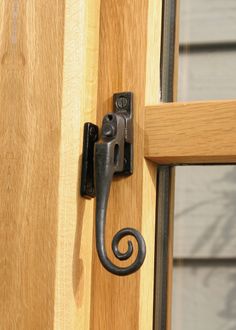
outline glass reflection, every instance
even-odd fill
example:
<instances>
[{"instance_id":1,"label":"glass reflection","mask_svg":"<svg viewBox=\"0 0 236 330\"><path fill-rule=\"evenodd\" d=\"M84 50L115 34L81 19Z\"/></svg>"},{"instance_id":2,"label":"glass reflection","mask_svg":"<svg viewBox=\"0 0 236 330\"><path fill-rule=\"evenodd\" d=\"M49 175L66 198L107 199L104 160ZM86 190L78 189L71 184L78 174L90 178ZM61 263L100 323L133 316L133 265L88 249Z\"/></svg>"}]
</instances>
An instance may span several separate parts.
<instances>
[{"instance_id":1,"label":"glass reflection","mask_svg":"<svg viewBox=\"0 0 236 330\"><path fill-rule=\"evenodd\" d=\"M180 0L180 45L179 68L178 97L179 101L205 100L214 99L236 99L236 60L236 0L197 0Z\"/></svg>"},{"instance_id":2,"label":"glass reflection","mask_svg":"<svg viewBox=\"0 0 236 330\"><path fill-rule=\"evenodd\" d=\"M184 166L176 168L175 208L174 227L174 257L172 330L183 330L187 329L200 330L220 329L229 330L236 329L236 202L236 166Z\"/></svg>"},{"instance_id":3,"label":"glass reflection","mask_svg":"<svg viewBox=\"0 0 236 330\"><path fill-rule=\"evenodd\" d=\"M174 260L173 283L172 330L236 330L236 324L236 166L185 166L176 168L175 208L174 227ZM236 99L236 0L180 0L180 46L178 92L178 101L188 101L218 99Z\"/></svg>"}]
</instances>

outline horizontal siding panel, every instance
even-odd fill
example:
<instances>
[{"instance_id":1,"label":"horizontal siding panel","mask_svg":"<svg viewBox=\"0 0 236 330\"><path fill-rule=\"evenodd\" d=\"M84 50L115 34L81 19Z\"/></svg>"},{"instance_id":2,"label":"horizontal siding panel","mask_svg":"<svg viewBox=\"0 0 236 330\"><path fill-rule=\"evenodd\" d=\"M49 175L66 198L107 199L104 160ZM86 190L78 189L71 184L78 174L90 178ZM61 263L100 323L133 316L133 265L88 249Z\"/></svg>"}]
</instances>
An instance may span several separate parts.
<instances>
[{"instance_id":1,"label":"horizontal siding panel","mask_svg":"<svg viewBox=\"0 0 236 330\"><path fill-rule=\"evenodd\" d=\"M176 170L175 204L174 219L174 258L236 258L236 166L178 166Z\"/></svg>"},{"instance_id":2,"label":"horizontal siding panel","mask_svg":"<svg viewBox=\"0 0 236 330\"><path fill-rule=\"evenodd\" d=\"M236 0L180 0L180 43L203 43L236 41Z\"/></svg>"},{"instance_id":3,"label":"horizontal siding panel","mask_svg":"<svg viewBox=\"0 0 236 330\"><path fill-rule=\"evenodd\" d=\"M236 99L236 50L232 50L230 51L196 52L186 53L182 53L179 59L179 84L178 89L179 93L178 97L178 101L186 101L224 99Z\"/></svg>"}]
</instances>

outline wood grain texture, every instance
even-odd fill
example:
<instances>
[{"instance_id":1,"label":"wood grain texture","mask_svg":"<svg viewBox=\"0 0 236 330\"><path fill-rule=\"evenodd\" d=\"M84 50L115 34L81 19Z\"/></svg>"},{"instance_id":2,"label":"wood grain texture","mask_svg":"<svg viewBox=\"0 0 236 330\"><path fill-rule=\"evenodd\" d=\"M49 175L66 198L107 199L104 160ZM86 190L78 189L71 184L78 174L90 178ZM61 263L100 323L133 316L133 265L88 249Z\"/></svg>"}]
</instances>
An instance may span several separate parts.
<instances>
[{"instance_id":1,"label":"wood grain texture","mask_svg":"<svg viewBox=\"0 0 236 330\"><path fill-rule=\"evenodd\" d=\"M147 161L142 162L143 167L142 190L143 197L142 214L142 235L146 238L147 254L145 263L140 272L139 314L139 330L145 329L149 330L153 329L153 321L154 317L153 313L154 291L154 280L155 240L156 214L156 189L157 171L151 162ZM160 73L161 51L162 8L163 3L162 0L149 0L148 3L147 39L146 58L146 74L145 97L145 105L156 104L160 102ZM142 127L144 119L142 115ZM142 141L144 138L142 135Z\"/></svg>"},{"instance_id":2,"label":"wood grain texture","mask_svg":"<svg viewBox=\"0 0 236 330\"><path fill-rule=\"evenodd\" d=\"M83 200L78 196L83 127L85 121L96 121L99 25L99 1L95 0L55 0L39 0L29 1L10 0L0 2L0 154L1 158L0 171L0 237L0 293L1 297L0 312L0 329L89 329L90 316L91 276L93 213L93 202Z\"/></svg>"},{"instance_id":3,"label":"wood grain texture","mask_svg":"<svg viewBox=\"0 0 236 330\"><path fill-rule=\"evenodd\" d=\"M90 321L91 272L92 256L92 242L94 210L94 200L86 200L80 196L80 181L83 134L83 126L85 122L96 122L97 87L98 77L99 24L100 14L100 0L67 0L65 10L64 62L63 71L63 83L61 127L60 165L59 182L58 221L56 265L56 273L54 329L75 329L88 330Z\"/></svg>"},{"instance_id":4,"label":"wood grain texture","mask_svg":"<svg viewBox=\"0 0 236 330\"><path fill-rule=\"evenodd\" d=\"M236 162L236 101L213 101L209 102L172 103L154 106L145 108L145 156L150 159L158 163L222 163Z\"/></svg>"},{"instance_id":5,"label":"wood grain texture","mask_svg":"<svg viewBox=\"0 0 236 330\"><path fill-rule=\"evenodd\" d=\"M55 268L58 204L59 158L62 91L63 43L64 13L64 1L30 1L8 0L0 2L0 154L1 158L0 167L0 231L1 235L0 246L0 292L1 300L0 309L1 329L53 329L54 310Z\"/></svg>"},{"instance_id":6,"label":"wood grain texture","mask_svg":"<svg viewBox=\"0 0 236 330\"><path fill-rule=\"evenodd\" d=\"M104 270L98 259L94 244L91 309L92 313L91 322L91 329L98 330L118 329L131 330L152 329L153 306L154 251L155 201L156 169L152 163L145 161L143 153L144 141L144 115L143 108L146 102L159 102L159 79L154 79L153 85L151 81L151 68L146 69L146 62L147 44L151 45L152 36L147 34L148 19L155 23L149 23L149 32L156 26L158 30L156 43L160 42L160 23L158 19L149 15L159 15L160 2L144 0L138 1L133 0L129 1L101 0L100 40L98 99L98 123L100 124L104 114L112 110L112 94L121 91L133 91L134 98L134 173L131 177L117 179L113 181L109 199L106 230L106 244L109 256L117 264L122 265L112 257L110 245L114 234L123 227L134 227L141 231L147 244L147 255L143 266L140 271L127 277L118 277ZM155 63L154 58L152 62L155 70L160 57L155 45L155 52L158 56ZM151 91L145 92L145 85L153 89L153 95ZM122 249L126 249L126 240L120 243ZM150 52L148 58L153 57Z\"/></svg>"},{"instance_id":7,"label":"wood grain texture","mask_svg":"<svg viewBox=\"0 0 236 330\"><path fill-rule=\"evenodd\" d=\"M148 34L147 43L146 66L146 78L145 99L146 105L151 105L156 104L159 102L161 94L160 77L161 46L161 42L157 42L161 39L160 38L162 19L162 1L158 0L149 0L148 11Z\"/></svg>"}]
</instances>

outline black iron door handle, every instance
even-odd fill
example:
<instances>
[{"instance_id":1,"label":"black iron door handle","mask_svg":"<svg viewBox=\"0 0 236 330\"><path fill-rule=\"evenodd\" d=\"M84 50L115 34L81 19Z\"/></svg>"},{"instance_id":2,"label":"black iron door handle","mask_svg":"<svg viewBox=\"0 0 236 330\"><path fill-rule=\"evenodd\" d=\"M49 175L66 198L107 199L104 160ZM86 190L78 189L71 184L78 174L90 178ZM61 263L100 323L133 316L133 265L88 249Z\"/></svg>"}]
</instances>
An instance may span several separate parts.
<instances>
[{"instance_id":1,"label":"black iron door handle","mask_svg":"<svg viewBox=\"0 0 236 330\"><path fill-rule=\"evenodd\" d=\"M103 142L101 143L96 143L95 150L95 165L96 199L96 245L99 258L103 266L112 273L118 275L128 275L138 270L143 263L146 251L145 242L141 234L136 230L132 228L125 228L119 231L114 237L112 241L112 249L115 256L120 260L126 260L130 258L133 253L133 245L131 241L128 241L128 250L124 253L120 252L118 248L119 241L125 236L132 235L137 240L138 246L138 253L134 262L129 266L124 268L114 265L108 257L106 252L105 243L105 235L106 213L109 194L111 184L114 173L123 171L124 165L125 128L125 119L123 114L109 114L104 117L102 130Z\"/></svg>"},{"instance_id":2,"label":"black iron door handle","mask_svg":"<svg viewBox=\"0 0 236 330\"><path fill-rule=\"evenodd\" d=\"M110 272L116 275L123 276L131 274L138 270L144 262L146 251L146 247L145 242L141 234L135 228L125 228L116 233L112 241L112 250L116 258L122 261L130 258L133 253L133 245L131 241L128 241L128 247L125 253L120 252L118 246L121 239L127 236L132 236L136 239L138 246L138 251L135 261L130 265L126 267L120 267L116 265L108 258L105 243L105 231L107 207L111 183L114 175L128 175L132 174L132 144L133 140L132 125L132 97L131 93L120 93L114 95L114 112L108 114L103 118L102 129L102 141L95 143L95 154L94 156L96 196L96 246L99 258L103 266ZM91 178L89 182L91 185ZM87 196L89 194L83 193Z\"/></svg>"}]
</instances>

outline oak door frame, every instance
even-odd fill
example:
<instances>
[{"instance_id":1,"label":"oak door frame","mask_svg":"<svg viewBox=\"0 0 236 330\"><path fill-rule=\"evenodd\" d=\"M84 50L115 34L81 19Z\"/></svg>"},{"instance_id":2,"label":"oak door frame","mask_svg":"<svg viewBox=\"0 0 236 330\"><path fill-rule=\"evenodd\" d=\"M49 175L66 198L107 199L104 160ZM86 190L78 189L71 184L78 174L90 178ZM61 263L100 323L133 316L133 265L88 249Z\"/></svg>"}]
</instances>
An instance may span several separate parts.
<instances>
[{"instance_id":1,"label":"oak door frame","mask_svg":"<svg viewBox=\"0 0 236 330\"><path fill-rule=\"evenodd\" d=\"M112 238L117 231L124 227L133 227L140 230L146 242L147 252L145 262L139 271L126 277L118 277L105 271L98 260L94 242L93 253L93 259L91 299L91 329L111 329L140 330L153 328L154 263L156 192L156 165L152 162L145 160L144 155L144 117L143 106L160 103L160 63L161 39L162 0L123 1L111 0L101 0L100 35L97 122L100 126L103 115L112 110L112 96L114 92L131 91L134 95L134 172L131 177L113 181L109 199L106 235L106 245L109 250ZM109 256L116 264L121 265L113 257L109 251ZM126 241L120 244L126 250Z\"/></svg>"},{"instance_id":2,"label":"oak door frame","mask_svg":"<svg viewBox=\"0 0 236 330\"><path fill-rule=\"evenodd\" d=\"M1 190L1 213L4 220L2 251L6 267L2 269L3 296L6 303L1 311L1 321L6 328L16 324L23 329L36 328L58 329L63 328L88 330L153 329L154 265L156 210L156 164L144 158L144 107L160 103L160 66L162 19L162 0L131 0L127 1L107 0L22 1L14 0L3 0L0 5L1 28L2 41L0 46L1 64L0 94L2 135ZM108 248L114 234L123 227L131 226L140 230L146 240L147 250L146 259L140 271L127 277L116 277L103 269L98 259L95 247L94 226L95 222L94 201L83 200L79 194L83 128L84 121L93 121L100 125L103 115L112 110L112 94L121 91L132 91L134 95L134 174L129 178L114 181L112 185L107 220L110 225L106 235ZM128 201L128 208L121 207Z\"/></svg>"},{"instance_id":3,"label":"oak door frame","mask_svg":"<svg viewBox=\"0 0 236 330\"><path fill-rule=\"evenodd\" d=\"M90 328L91 272L92 265L93 201L85 201L79 196L80 160L82 146L83 126L85 121L96 121L100 4L100 0L37 0L33 1L21 0L1 0L0 5L0 122L1 130L0 145L1 151L0 174L0 199L1 237L0 250L1 266L0 271L1 293L0 316L2 329L81 329L86 330Z\"/></svg>"}]
</instances>

